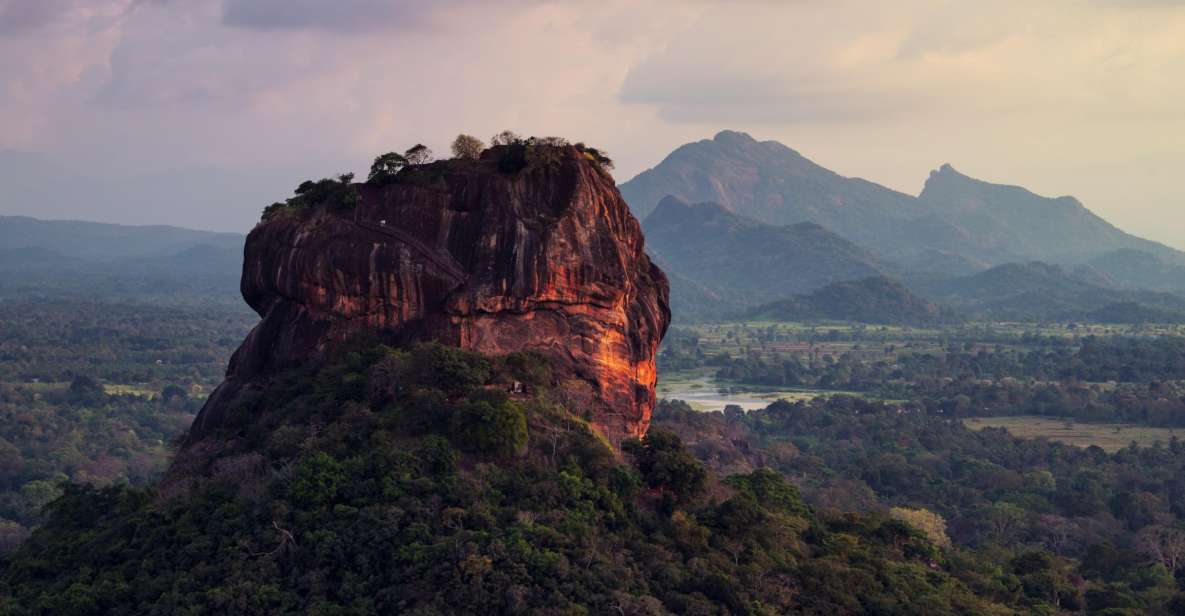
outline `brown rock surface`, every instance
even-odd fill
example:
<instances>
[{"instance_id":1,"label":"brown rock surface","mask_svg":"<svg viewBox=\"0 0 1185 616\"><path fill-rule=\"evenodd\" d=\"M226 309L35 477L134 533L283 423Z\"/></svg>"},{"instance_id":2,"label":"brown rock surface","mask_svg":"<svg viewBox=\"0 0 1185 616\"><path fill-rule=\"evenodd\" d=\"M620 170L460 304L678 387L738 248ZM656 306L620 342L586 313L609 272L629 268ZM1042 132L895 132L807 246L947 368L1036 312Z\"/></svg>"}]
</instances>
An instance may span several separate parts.
<instances>
[{"instance_id":1,"label":"brown rock surface","mask_svg":"<svg viewBox=\"0 0 1185 616\"><path fill-rule=\"evenodd\" d=\"M591 421L613 441L646 432L655 402L655 352L670 320L667 277L645 256L641 228L620 196L611 178L574 147L550 148L550 163L535 162L514 173L499 172L497 160L505 149L488 149L480 161L443 161L406 171L388 186L358 185L361 199L354 211L330 212L322 208L276 216L259 224L247 237L241 287L245 300L263 317L232 358L224 384L211 397L195 421L184 447L193 448L228 421L229 401L241 388L262 386L276 372L320 357L367 329L396 344L428 339L493 355L531 349L551 356L558 383L571 379L589 384L596 395Z\"/></svg>"}]
</instances>

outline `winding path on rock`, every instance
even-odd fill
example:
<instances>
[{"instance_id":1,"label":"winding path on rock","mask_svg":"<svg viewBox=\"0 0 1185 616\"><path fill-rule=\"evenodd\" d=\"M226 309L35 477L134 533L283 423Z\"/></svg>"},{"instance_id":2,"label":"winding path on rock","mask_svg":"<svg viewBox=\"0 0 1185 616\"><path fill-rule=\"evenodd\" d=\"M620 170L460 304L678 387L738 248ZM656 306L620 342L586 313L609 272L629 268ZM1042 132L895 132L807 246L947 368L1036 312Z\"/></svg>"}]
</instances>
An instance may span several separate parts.
<instances>
[{"instance_id":1,"label":"winding path on rock","mask_svg":"<svg viewBox=\"0 0 1185 616\"><path fill-rule=\"evenodd\" d=\"M396 240L408 246L440 270L451 277L459 284L465 284L468 280L468 275L461 267L452 256L441 249L435 249L407 232L397 228L368 221L355 219L353 222L358 226L373 233Z\"/></svg>"}]
</instances>

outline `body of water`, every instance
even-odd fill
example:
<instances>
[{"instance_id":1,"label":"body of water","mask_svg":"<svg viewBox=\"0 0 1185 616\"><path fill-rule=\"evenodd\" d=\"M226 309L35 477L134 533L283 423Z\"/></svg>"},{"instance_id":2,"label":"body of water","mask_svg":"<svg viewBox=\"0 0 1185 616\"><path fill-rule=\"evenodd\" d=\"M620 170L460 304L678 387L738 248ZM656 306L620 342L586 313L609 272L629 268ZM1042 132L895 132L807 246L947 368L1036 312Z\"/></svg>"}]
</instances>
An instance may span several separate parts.
<instances>
[{"instance_id":1,"label":"body of water","mask_svg":"<svg viewBox=\"0 0 1185 616\"><path fill-rule=\"evenodd\" d=\"M657 391L658 399L682 400L696 410L708 412L721 411L728 405L736 405L745 410L761 409L780 399L791 401L808 400L823 395L834 395L841 392L816 390L748 391L737 391L726 384L719 383L711 370L693 372L683 372L660 376Z\"/></svg>"}]
</instances>

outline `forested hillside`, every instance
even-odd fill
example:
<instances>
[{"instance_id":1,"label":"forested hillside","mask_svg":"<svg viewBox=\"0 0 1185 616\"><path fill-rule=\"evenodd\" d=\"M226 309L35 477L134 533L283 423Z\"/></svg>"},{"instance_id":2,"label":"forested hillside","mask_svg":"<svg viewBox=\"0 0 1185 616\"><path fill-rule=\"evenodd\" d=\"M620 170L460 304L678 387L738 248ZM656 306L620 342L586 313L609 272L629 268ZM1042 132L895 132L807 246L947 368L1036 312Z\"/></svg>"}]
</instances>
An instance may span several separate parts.
<instances>
[{"instance_id":1,"label":"forested hillside","mask_svg":"<svg viewBox=\"0 0 1185 616\"><path fill-rule=\"evenodd\" d=\"M706 471L672 434L655 429L644 440L627 443L620 459L588 430L578 411L553 401L546 391L546 367L529 356L487 358L429 344L403 351L363 346L327 366L288 373L257 401L257 421L240 427L254 452L212 461L210 478L194 483L177 476L159 490L73 488L50 507L50 520L3 566L0 604L12 614L235 613L568 613L575 612L776 614L787 613L1005 614L1027 605L1076 600L1072 586L1027 594L991 580L994 574L912 523L880 513L846 515L809 508L782 475L764 469L725 477ZM525 383L533 394L524 397L504 392L511 381Z\"/></svg>"}]
</instances>

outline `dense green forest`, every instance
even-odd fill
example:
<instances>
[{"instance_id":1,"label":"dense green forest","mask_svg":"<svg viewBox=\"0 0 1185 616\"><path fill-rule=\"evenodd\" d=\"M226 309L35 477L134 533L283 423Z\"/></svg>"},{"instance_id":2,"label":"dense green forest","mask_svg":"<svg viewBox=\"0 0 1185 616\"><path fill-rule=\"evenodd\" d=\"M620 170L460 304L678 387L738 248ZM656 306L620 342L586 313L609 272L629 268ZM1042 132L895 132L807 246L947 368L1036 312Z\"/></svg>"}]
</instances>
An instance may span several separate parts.
<instances>
[{"instance_id":1,"label":"dense green forest","mask_svg":"<svg viewBox=\"0 0 1185 616\"><path fill-rule=\"evenodd\" d=\"M72 487L49 507L50 519L2 567L3 610L15 614L185 613L242 614L497 613L760 614L764 613L1001 614L1081 602L1079 588L1052 575L1042 561L1019 557L1001 569L950 546L910 512L845 514L811 508L781 474L760 469L724 476L707 471L671 432L653 429L643 441L627 442L621 459L584 424L581 410L562 407L547 393L547 367L531 355L487 358L432 344L401 351L369 346L318 370L295 371L276 381L266 398L253 400L256 419L239 426L244 437L190 477L172 478L160 489ZM503 393L511 379L530 383L534 395L520 398Z\"/></svg>"},{"instance_id":2,"label":"dense green forest","mask_svg":"<svg viewBox=\"0 0 1185 616\"><path fill-rule=\"evenodd\" d=\"M649 436L614 453L585 423L584 409L550 392L547 363L529 354L492 359L433 345L398 350L361 343L333 363L290 372L275 380L264 396L245 399L259 420L236 425L232 448L159 484L174 451L170 443L185 431L256 316L236 301L133 298L102 300L12 298L0 302L0 554L0 614L169 613L568 613L1173 614L1185 611L1185 446L1175 440L1112 452L1015 438L1000 429L968 430L959 417L1023 415L1185 427L1185 343L1177 331L1150 326L959 324L917 329L858 325L717 324L673 329L659 357L662 372L707 371L725 387L792 388L860 393L751 411L697 412L678 402L662 402ZM530 397L502 393L512 381L529 383Z\"/></svg>"},{"instance_id":3,"label":"dense green forest","mask_svg":"<svg viewBox=\"0 0 1185 616\"><path fill-rule=\"evenodd\" d=\"M854 331L845 335L806 334L791 343L757 329L741 335L730 329L724 338L731 346L705 342L695 330L678 329L666 340L659 364L667 372L709 368L718 382L732 386L764 388L804 388L857 392L881 399L914 401L929 411L959 416L1036 415L1092 421L1117 421L1159 426L1185 426L1185 338L1178 335L1089 334L1072 337L1032 335L981 337L973 333L943 330L934 337Z\"/></svg>"},{"instance_id":4,"label":"dense green forest","mask_svg":"<svg viewBox=\"0 0 1185 616\"><path fill-rule=\"evenodd\" d=\"M1149 448L1129 447L1109 455L1097 447L1077 448L1040 440L1021 440L995 428L973 433L958 422L909 405L887 404L843 396L793 404L780 401L761 411L713 413L694 412L681 403L663 403L656 414L655 427L677 433L696 456L717 472L744 472L766 466L796 479L807 500L820 510L891 511L893 507L930 511L929 525L957 546L951 558L972 558L988 575L970 583L970 588L999 594L1010 590L1046 603L1044 609L1095 614L1181 613L1185 604L1185 446L1176 440Z\"/></svg>"},{"instance_id":5,"label":"dense green forest","mask_svg":"<svg viewBox=\"0 0 1185 616\"><path fill-rule=\"evenodd\" d=\"M60 300L0 301L0 553L14 549L42 519L41 507L62 493L61 481L71 481L103 486L114 484L146 485L158 478L168 463L171 440L185 431L205 397L221 379L229 355L253 322L254 314L239 304L212 302L196 305Z\"/></svg>"}]
</instances>

